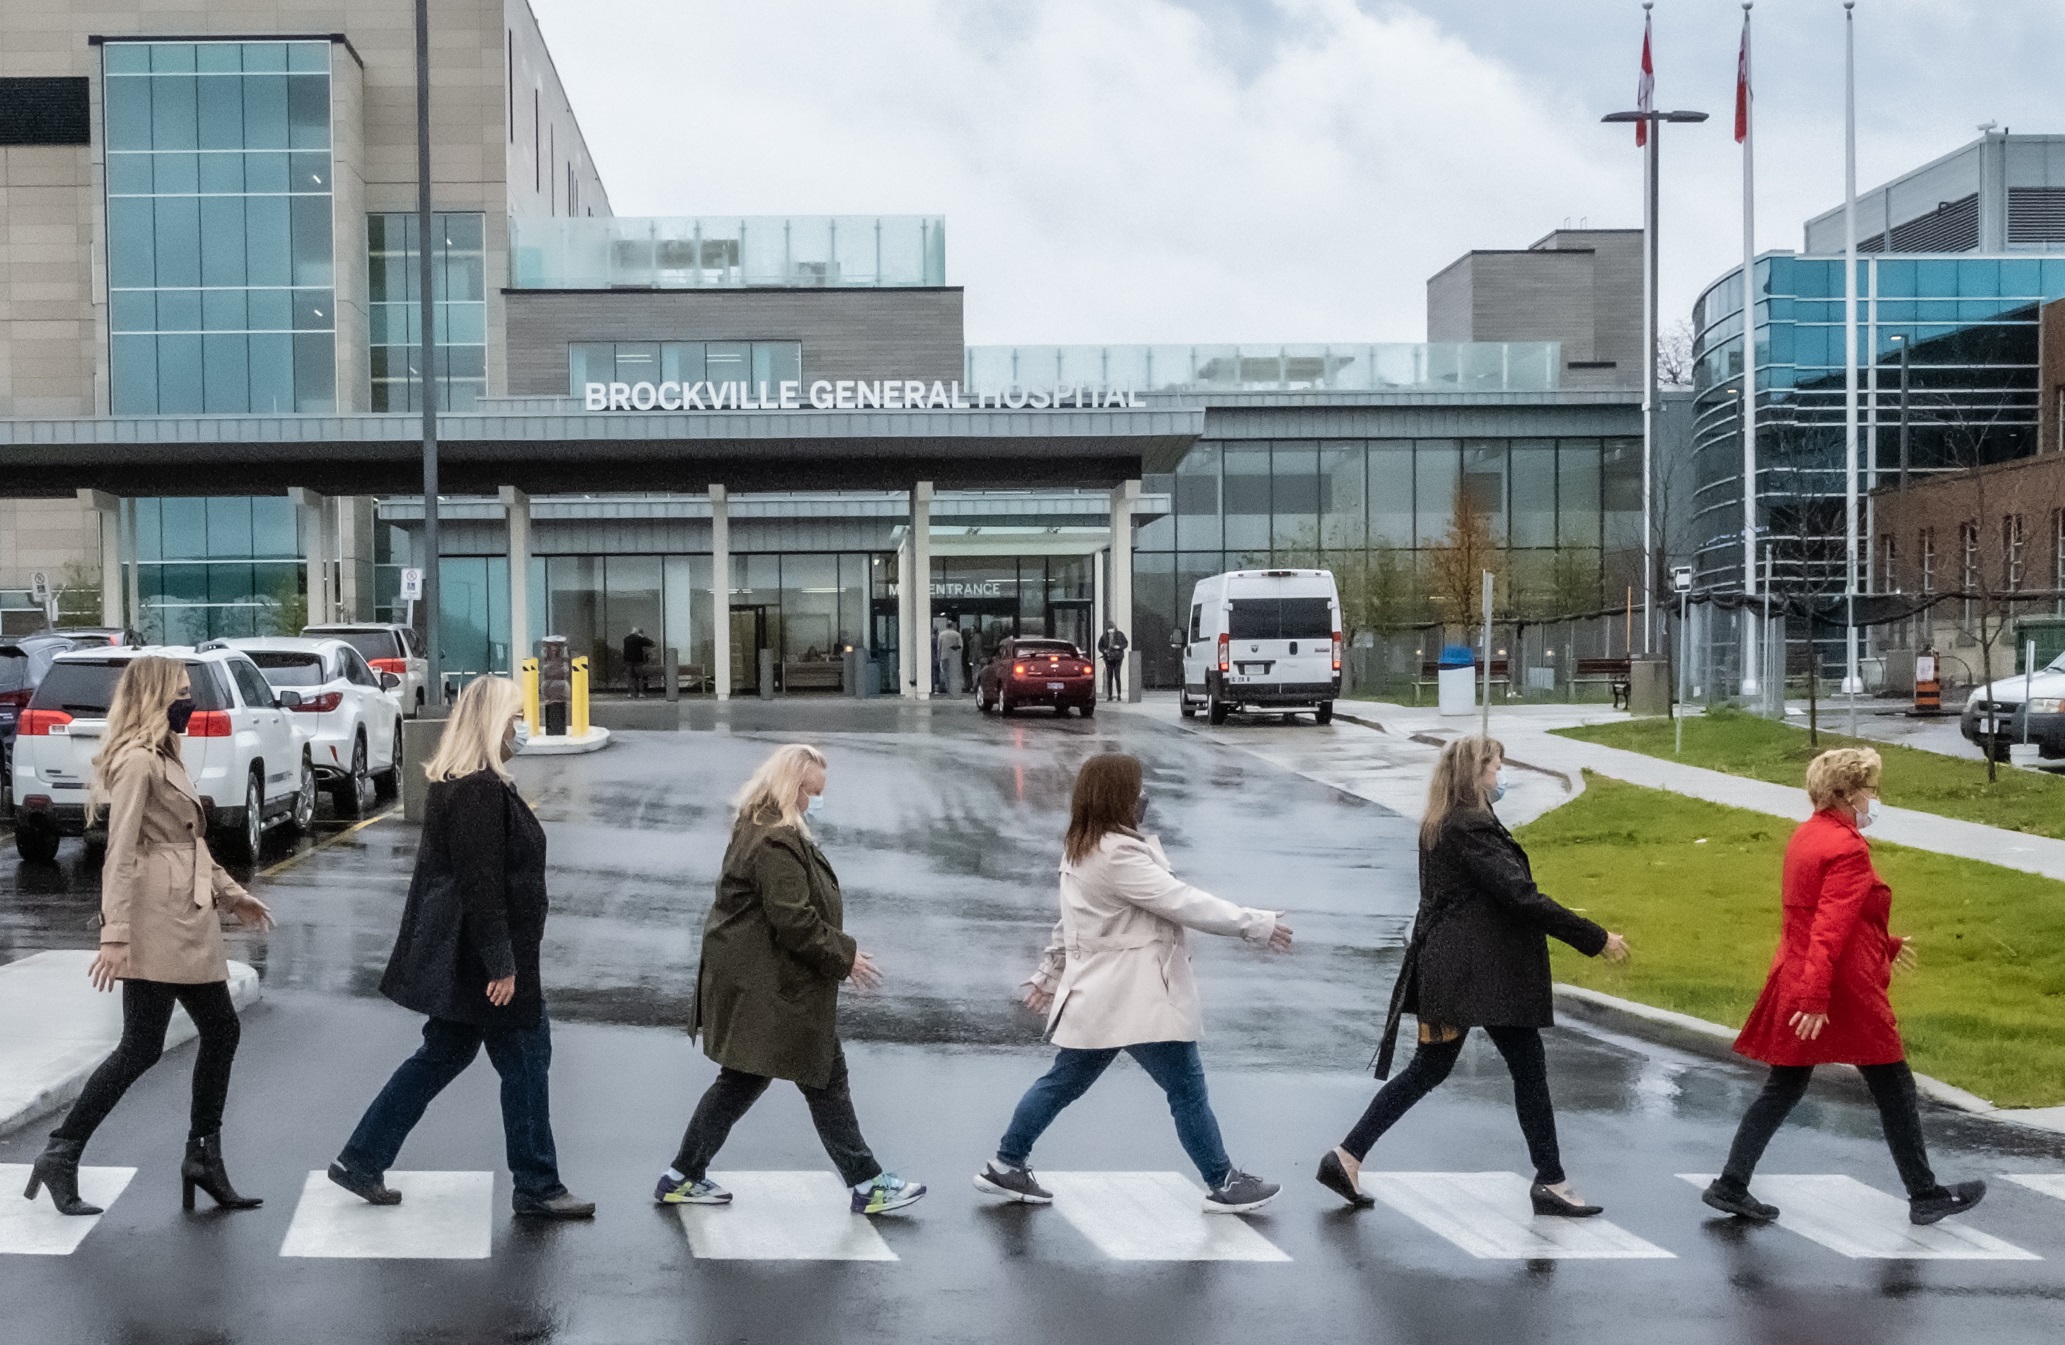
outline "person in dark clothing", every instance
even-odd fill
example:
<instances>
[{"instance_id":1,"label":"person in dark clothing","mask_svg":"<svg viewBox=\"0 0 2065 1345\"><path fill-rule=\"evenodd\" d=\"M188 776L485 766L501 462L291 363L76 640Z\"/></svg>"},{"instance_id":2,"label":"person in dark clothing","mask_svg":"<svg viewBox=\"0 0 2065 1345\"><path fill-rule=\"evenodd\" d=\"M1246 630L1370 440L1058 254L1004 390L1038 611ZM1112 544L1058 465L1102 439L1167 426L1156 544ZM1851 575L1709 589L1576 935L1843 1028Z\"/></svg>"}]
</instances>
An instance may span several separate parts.
<instances>
[{"instance_id":1,"label":"person in dark clothing","mask_svg":"<svg viewBox=\"0 0 2065 1345\"><path fill-rule=\"evenodd\" d=\"M622 655L630 696L641 697L648 693L649 652L656 647L656 642L645 635L641 627L634 627L625 637L622 647Z\"/></svg>"},{"instance_id":2,"label":"person in dark clothing","mask_svg":"<svg viewBox=\"0 0 2065 1345\"><path fill-rule=\"evenodd\" d=\"M478 677L463 691L425 772L431 784L416 868L381 992L401 1006L426 1015L422 1047L396 1069L328 1170L330 1180L376 1205L400 1204L402 1194L386 1186L384 1176L413 1128L439 1093L469 1066L484 1045L499 1076L506 1152L514 1183L513 1209L520 1216L564 1219L592 1217L595 1205L571 1195L560 1181L549 1113L550 1032L540 979L539 952L547 914L545 833L506 772L522 710L522 693L508 678Z\"/></svg>"},{"instance_id":3,"label":"person in dark clothing","mask_svg":"<svg viewBox=\"0 0 2065 1345\"><path fill-rule=\"evenodd\" d=\"M1471 736L1448 742L1436 764L1420 834L1420 904L1383 1029L1375 1073L1388 1078L1400 1017L1409 1012L1418 1020L1418 1048L1408 1068L1382 1088L1341 1144L1322 1157L1317 1180L1358 1208L1373 1203L1360 1187L1360 1166L1372 1146L1401 1116L1445 1079L1459 1058L1468 1029L1482 1026L1505 1060L1515 1086L1516 1109L1536 1172L1530 1195L1535 1214L1582 1217L1602 1212L1572 1191L1561 1165L1540 1029L1553 1024L1551 977L1546 938L1552 935L1586 954L1620 962L1629 955L1625 940L1557 903L1535 887L1527 856L1489 806L1504 793L1502 745L1490 738Z\"/></svg>"},{"instance_id":4,"label":"person in dark clothing","mask_svg":"<svg viewBox=\"0 0 2065 1345\"><path fill-rule=\"evenodd\" d=\"M1097 640L1096 649L1104 661L1106 672L1107 700L1116 701L1121 698L1123 671L1129 644L1128 638L1113 621L1107 620L1105 632Z\"/></svg>"}]
</instances>

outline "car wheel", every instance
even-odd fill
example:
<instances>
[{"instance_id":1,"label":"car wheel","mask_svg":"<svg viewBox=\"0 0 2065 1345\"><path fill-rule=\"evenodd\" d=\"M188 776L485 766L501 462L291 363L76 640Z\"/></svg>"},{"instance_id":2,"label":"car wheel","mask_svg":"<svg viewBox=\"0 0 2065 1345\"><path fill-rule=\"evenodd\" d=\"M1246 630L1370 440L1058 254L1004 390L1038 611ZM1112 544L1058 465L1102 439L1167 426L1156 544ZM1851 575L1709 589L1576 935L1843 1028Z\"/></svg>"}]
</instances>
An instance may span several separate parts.
<instances>
[{"instance_id":1,"label":"car wheel","mask_svg":"<svg viewBox=\"0 0 2065 1345\"><path fill-rule=\"evenodd\" d=\"M332 786L333 807L340 816L356 817L361 815L371 803L373 787L368 767L366 738L362 730L355 738L348 774Z\"/></svg>"},{"instance_id":2,"label":"car wheel","mask_svg":"<svg viewBox=\"0 0 2065 1345\"><path fill-rule=\"evenodd\" d=\"M311 829L315 816L317 804L317 784L314 769L308 756L304 754L301 764L301 773L291 816L291 825L297 833L306 833Z\"/></svg>"},{"instance_id":3,"label":"car wheel","mask_svg":"<svg viewBox=\"0 0 2065 1345\"><path fill-rule=\"evenodd\" d=\"M236 840L240 857L255 866L261 854L264 830L264 806L261 774L255 770L247 782L243 823Z\"/></svg>"},{"instance_id":4,"label":"car wheel","mask_svg":"<svg viewBox=\"0 0 2065 1345\"><path fill-rule=\"evenodd\" d=\"M996 701L997 713L1001 716L1009 716L1013 714L1016 708L1005 693L1000 690Z\"/></svg>"},{"instance_id":5,"label":"car wheel","mask_svg":"<svg viewBox=\"0 0 2065 1345\"><path fill-rule=\"evenodd\" d=\"M58 851L60 838L55 831L42 825L30 824L16 827L15 842L19 857L25 862L42 864L54 861Z\"/></svg>"},{"instance_id":6,"label":"car wheel","mask_svg":"<svg viewBox=\"0 0 2065 1345\"><path fill-rule=\"evenodd\" d=\"M402 785L403 757L403 734L401 721L396 720L393 727L390 767L375 776L376 793L379 798L390 799L399 794Z\"/></svg>"},{"instance_id":7,"label":"car wheel","mask_svg":"<svg viewBox=\"0 0 2065 1345\"><path fill-rule=\"evenodd\" d=\"M1083 703L1078 707L1081 717L1085 719L1089 719L1093 717L1096 709L1096 703L1093 701Z\"/></svg>"},{"instance_id":8,"label":"car wheel","mask_svg":"<svg viewBox=\"0 0 2065 1345\"><path fill-rule=\"evenodd\" d=\"M1207 704L1207 720L1212 725L1223 725L1226 721L1231 708L1225 702L1221 701L1215 693L1208 693Z\"/></svg>"},{"instance_id":9,"label":"car wheel","mask_svg":"<svg viewBox=\"0 0 2065 1345\"><path fill-rule=\"evenodd\" d=\"M1333 702L1327 701L1320 704L1315 711L1315 723L1319 725L1328 725L1333 718L1334 708Z\"/></svg>"},{"instance_id":10,"label":"car wheel","mask_svg":"<svg viewBox=\"0 0 2065 1345\"><path fill-rule=\"evenodd\" d=\"M1190 719L1196 716L1197 708L1186 694L1179 691L1179 711L1181 718Z\"/></svg>"}]
</instances>

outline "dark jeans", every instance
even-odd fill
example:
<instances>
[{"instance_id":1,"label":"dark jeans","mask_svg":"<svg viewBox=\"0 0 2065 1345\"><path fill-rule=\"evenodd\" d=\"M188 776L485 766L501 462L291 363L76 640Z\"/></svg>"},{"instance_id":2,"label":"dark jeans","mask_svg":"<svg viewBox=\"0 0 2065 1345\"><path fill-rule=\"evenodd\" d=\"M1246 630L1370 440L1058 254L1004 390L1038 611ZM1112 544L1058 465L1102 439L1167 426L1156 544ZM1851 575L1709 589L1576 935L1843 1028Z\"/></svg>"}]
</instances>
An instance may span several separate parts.
<instances>
[{"instance_id":1,"label":"dark jeans","mask_svg":"<svg viewBox=\"0 0 2065 1345\"><path fill-rule=\"evenodd\" d=\"M1068 1105L1082 1096L1124 1049L1164 1091L1182 1145L1208 1186L1217 1188L1232 1170L1210 1102L1197 1043L1188 1041L1169 1041L1101 1049L1059 1048L1054 1064L1021 1098L998 1149L998 1158L1008 1163L1024 1166L1036 1141Z\"/></svg>"},{"instance_id":2,"label":"dark jeans","mask_svg":"<svg viewBox=\"0 0 2065 1345\"><path fill-rule=\"evenodd\" d=\"M1531 1027L1487 1027L1483 1029L1503 1056L1514 1083L1516 1111L1539 1183L1553 1185L1564 1181L1552 1104L1547 1084L1545 1056L1539 1030ZM1360 1161L1391 1126L1449 1075L1461 1052L1468 1032L1461 1033L1451 1041L1421 1041L1409 1065L1381 1088L1340 1147Z\"/></svg>"},{"instance_id":3,"label":"dark jeans","mask_svg":"<svg viewBox=\"0 0 2065 1345\"><path fill-rule=\"evenodd\" d=\"M686 1177L701 1181L734 1126L768 1089L772 1078L724 1067L701 1098L686 1129L672 1167ZM821 1089L798 1084L824 1148L848 1186L858 1186L883 1172L861 1134L851 1097L849 1075L842 1049L837 1049L830 1078Z\"/></svg>"},{"instance_id":4,"label":"dark jeans","mask_svg":"<svg viewBox=\"0 0 2065 1345\"><path fill-rule=\"evenodd\" d=\"M626 664L627 690L632 697L642 697L648 693L648 668L644 662Z\"/></svg>"},{"instance_id":5,"label":"dark jeans","mask_svg":"<svg viewBox=\"0 0 2065 1345\"><path fill-rule=\"evenodd\" d=\"M337 1159L350 1171L369 1178L382 1178L433 1099L473 1062L483 1044L501 1081L500 1098L507 1160L518 1198L549 1199L566 1192L559 1178L550 1121L548 1079L551 1050L549 1022L542 1014L537 1027L488 1027L432 1017L425 1020L422 1046L398 1067L363 1116Z\"/></svg>"},{"instance_id":6,"label":"dark jeans","mask_svg":"<svg viewBox=\"0 0 2065 1345\"><path fill-rule=\"evenodd\" d=\"M1121 695L1121 676L1123 665L1123 659L1105 658L1107 693L1108 699L1117 700Z\"/></svg>"},{"instance_id":7,"label":"dark jeans","mask_svg":"<svg viewBox=\"0 0 2065 1345\"><path fill-rule=\"evenodd\" d=\"M192 1080L190 1138L216 1134L221 1128L232 1066L240 1037L240 1024L226 982L179 984L130 979L122 982L123 1032L115 1051L95 1070L54 1136L83 1143L88 1140L125 1093L160 1058L175 1002L185 1006L198 1031L199 1043Z\"/></svg>"},{"instance_id":8,"label":"dark jeans","mask_svg":"<svg viewBox=\"0 0 2065 1345\"><path fill-rule=\"evenodd\" d=\"M1880 1113L1885 1138L1910 1199L1933 1194L1940 1188L1928 1162L1912 1072L1905 1061L1859 1067ZM1773 1066L1763 1088L1740 1121L1721 1179L1738 1189L1746 1189L1765 1148L1807 1090L1813 1071L1811 1066Z\"/></svg>"}]
</instances>

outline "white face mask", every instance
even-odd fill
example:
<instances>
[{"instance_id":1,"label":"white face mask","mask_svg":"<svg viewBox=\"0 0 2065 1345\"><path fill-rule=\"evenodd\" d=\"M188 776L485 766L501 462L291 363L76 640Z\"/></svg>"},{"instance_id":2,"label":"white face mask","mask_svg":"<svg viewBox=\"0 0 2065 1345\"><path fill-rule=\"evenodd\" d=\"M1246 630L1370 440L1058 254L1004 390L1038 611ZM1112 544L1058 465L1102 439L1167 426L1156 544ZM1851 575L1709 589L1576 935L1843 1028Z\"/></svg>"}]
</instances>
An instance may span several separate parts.
<instances>
[{"instance_id":1,"label":"white face mask","mask_svg":"<svg viewBox=\"0 0 2065 1345\"><path fill-rule=\"evenodd\" d=\"M821 792L808 797L805 810L808 816L814 818L821 816L824 805L824 796Z\"/></svg>"},{"instance_id":2,"label":"white face mask","mask_svg":"<svg viewBox=\"0 0 2065 1345\"><path fill-rule=\"evenodd\" d=\"M1502 765L1496 772L1494 785L1487 795L1487 802L1495 804L1505 796L1510 786L1509 775Z\"/></svg>"},{"instance_id":3,"label":"white face mask","mask_svg":"<svg viewBox=\"0 0 2065 1345\"><path fill-rule=\"evenodd\" d=\"M1861 829L1868 828L1882 816L1878 798L1874 797L1868 801L1865 809L1855 814L1857 826Z\"/></svg>"}]
</instances>

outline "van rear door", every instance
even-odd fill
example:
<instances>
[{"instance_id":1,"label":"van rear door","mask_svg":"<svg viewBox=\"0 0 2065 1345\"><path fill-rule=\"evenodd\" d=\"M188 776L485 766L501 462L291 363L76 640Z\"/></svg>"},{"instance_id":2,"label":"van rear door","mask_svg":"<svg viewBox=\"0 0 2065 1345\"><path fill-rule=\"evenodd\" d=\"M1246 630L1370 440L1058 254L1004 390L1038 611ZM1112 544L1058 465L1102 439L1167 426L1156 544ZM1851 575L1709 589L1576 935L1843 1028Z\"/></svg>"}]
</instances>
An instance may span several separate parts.
<instances>
[{"instance_id":1,"label":"van rear door","mask_svg":"<svg viewBox=\"0 0 2065 1345\"><path fill-rule=\"evenodd\" d=\"M1283 686L1291 684L1312 685L1332 682L1333 605L1325 595L1295 596L1235 596L1229 604L1228 624L1232 681L1237 685Z\"/></svg>"}]
</instances>

